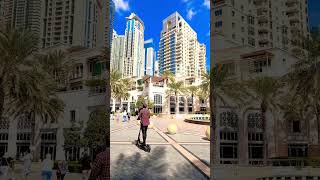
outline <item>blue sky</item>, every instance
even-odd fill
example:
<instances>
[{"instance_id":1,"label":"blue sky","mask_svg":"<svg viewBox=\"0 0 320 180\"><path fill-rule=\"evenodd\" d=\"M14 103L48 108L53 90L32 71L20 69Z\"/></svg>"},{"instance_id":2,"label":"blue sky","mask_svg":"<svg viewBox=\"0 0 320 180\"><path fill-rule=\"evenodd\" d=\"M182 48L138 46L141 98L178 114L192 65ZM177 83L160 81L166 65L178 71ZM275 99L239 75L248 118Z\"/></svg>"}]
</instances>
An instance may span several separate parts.
<instances>
[{"instance_id":1,"label":"blue sky","mask_svg":"<svg viewBox=\"0 0 320 180\"><path fill-rule=\"evenodd\" d=\"M309 0L309 16L311 28L313 26L319 26L320 24L320 1L318 0Z\"/></svg>"},{"instance_id":2,"label":"blue sky","mask_svg":"<svg viewBox=\"0 0 320 180\"><path fill-rule=\"evenodd\" d=\"M153 38L155 45L156 50L158 50L160 37L160 33L162 28L162 21L171 14L176 11L183 16L183 17L197 33L199 42L206 44L207 63L207 67L210 67L210 40L209 36L210 26L210 20L209 22L210 14L209 6L210 0L114 0L116 7L116 12L114 24L114 28L117 32L117 34L124 34L125 30L125 24L126 22L125 17L129 16L133 12L137 14L144 22L145 28L145 40Z\"/></svg>"}]
</instances>

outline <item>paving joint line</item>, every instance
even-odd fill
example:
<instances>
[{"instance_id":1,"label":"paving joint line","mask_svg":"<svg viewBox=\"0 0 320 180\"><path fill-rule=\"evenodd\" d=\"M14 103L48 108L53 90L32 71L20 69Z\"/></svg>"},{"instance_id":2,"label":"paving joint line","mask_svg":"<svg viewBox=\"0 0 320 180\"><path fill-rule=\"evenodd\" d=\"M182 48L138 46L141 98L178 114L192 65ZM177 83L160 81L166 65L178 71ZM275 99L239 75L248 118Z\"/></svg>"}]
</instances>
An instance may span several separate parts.
<instances>
[{"instance_id":1,"label":"paving joint line","mask_svg":"<svg viewBox=\"0 0 320 180\"><path fill-rule=\"evenodd\" d=\"M197 157L191 153L182 146L179 144L169 136L167 135L156 127L152 128L169 143L184 157L194 166L198 169L201 170L199 171L209 178L210 176L210 167L205 163Z\"/></svg>"}]
</instances>

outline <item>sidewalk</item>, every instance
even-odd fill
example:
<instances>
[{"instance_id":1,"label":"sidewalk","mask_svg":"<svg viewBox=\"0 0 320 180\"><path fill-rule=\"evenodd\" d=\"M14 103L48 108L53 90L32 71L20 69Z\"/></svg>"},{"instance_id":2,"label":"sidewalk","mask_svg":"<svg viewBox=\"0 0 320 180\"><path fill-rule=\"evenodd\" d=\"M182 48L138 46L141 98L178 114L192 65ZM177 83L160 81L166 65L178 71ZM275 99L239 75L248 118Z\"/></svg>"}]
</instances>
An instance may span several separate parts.
<instances>
[{"instance_id":1,"label":"sidewalk","mask_svg":"<svg viewBox=\"0 0 320 180\"><path fill-rule=\"evenodd\" d=\"M111 122L111 150L110 154L111 162L111 178L114 179L170 179L208 179L209 171L210 153L210 142L204 139L204 133L207 126L187 123L181 121L163 119L156 117L152 117L151 120L155 125L155 129L148 129L147 145L148 143L151 147L151 152L147 153L137 148L132 142L137 139L139 128L134 116L130 122L117 122L113 120ZM166 134L166 128L170 123L175 123L178 127L178 133L174 135L170 135Z\"/></svg>"}]
</instances>

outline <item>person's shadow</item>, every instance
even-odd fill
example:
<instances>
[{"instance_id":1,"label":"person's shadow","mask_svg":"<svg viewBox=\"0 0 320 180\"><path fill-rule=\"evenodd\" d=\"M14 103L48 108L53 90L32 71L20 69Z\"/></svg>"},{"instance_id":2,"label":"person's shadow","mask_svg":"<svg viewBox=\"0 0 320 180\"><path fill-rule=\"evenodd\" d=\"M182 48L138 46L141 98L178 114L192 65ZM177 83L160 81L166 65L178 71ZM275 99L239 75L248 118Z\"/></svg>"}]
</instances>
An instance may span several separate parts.
<instances>
[{"instance_id":1,"label":"person's shadow","mask_svg":"<svg viewBox=\"0 0 320 180\"><path fill-rule=\"evenodd\" d=\"M136 153L130 156L126 156L121 153L115 163L110 165L114 167L112 167L111 174L111 179L120 180L168 180L166 179L173 180L180 180L178 179L184 180L193 179L202 180L209 179L198 171L191 163L182 163L177 166L175 166L175 170L171 171L171 174L168 174L169 165L166 161L166 151L164 147L156 147L151 150L147 157L142 157L140 153Z\"/></svg>"}]
</instances>

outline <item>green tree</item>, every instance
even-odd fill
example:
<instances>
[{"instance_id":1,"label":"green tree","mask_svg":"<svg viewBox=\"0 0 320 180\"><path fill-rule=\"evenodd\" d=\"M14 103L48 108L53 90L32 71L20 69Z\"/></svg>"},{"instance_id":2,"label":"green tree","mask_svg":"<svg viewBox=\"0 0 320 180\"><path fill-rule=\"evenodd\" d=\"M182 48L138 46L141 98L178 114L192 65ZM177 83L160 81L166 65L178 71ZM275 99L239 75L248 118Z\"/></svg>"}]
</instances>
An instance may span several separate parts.
<instances>
[{"instance_id":1,"label":"green tree","mask_svg":"<svg viewBox=\"0 0 320 180\"><path fill-rule=\"evenodd\" d=\"M266 116L266 112L268 111L272 114L274 119L277 117L275 113L278 108L279 110L279 106L278 103L280 99L280 97L283 93L284 84L278 79L273 77L261 76L246 82L246 85L251 93L252 100L254 100L258 102L260 106L262 120L264 127L264 151L267 151L267 146L266 141L267 143L268 136L265 129L267 122ZM267 157L264 157L265 161Z\"/></svg>"},{"instance_id":2,"label":"green tree","mask_svg":"<svg viewBox=\"0 0 320 180\"><path fill-rule=\"evenodd\" d=\"M189 94L190 96L191 94L192 101L191 99L192 103L192 112L193 114L195 110L194 109L194 103L195 105L194 100L194 96L198 94L199 90L199 86L190 86L186 88L186 89Z\"/></svg>"},{"instance_id":3,"label":"green tree","mask_svg":"<svg viewBox=\"0 0 320 180\"><path fill-rule=\"evenodd\" d=\"M120 110L122 107L122 99L128 98L129 96L129 91L131 90L133 83L131 79L129 78L122 78L122 77L121 73L115 70L114 70L110 72L110 77L111 95L112 97L120 100Z\"/></svg>"},{"instance_id":4,"label":"green tree","mask_svg":"<svg viewBox=\"0 0 320 180\"><path fill-rule=\"evenodd\" d=\"M245 91L238 91L243 88L242 84L230 78L229 70L226 65L221 64L217 64L206 74L204 74L204 80L201 86L203 94L208 97L210 92L210 104L211 112L210 110L211 122L210 121L211 130L210 139L214 142L210 144L211 152L212 164L218 164L218 156L219 156L216 152L216 148L218 147L217 143L218 131L216 127L216 118L218 110L218 106L217 102L219 101L226 105L231 105L231 103L236 104L236 106L244 105L244 104L248 103L247 96L250 94L245 94Z\"/></svg>"},{"instance_id":5,"label":"green tree","mask_svg":"<svg viewBox=\"0 0 320 180\"><path fill-rule=\"evenodd\" d=\"M319 36L313 35L313 39L307 39L307 46L308 56L304 59L299 60L294 66L291 71L287 74L286 79L288 83L290 92L294 94L296 98L300 98L300 102L306 104L310 105L313 109L313 113L316 117L317 121L318 130L320 130L320 40ZM320 135L319 140L320 142Z\"/></svg>"},{"instance_id":6,"label":"green tree","mask_svg":"<svg viewBox=\"0 0 320 180\"><path fill-rule=\"evenodd\" d=\"M38 40L29 30L18 30L8 26L5 28L0 30L0 52L2 55L0 58L0 117L3 117L3 111L6 115L16 119L27 114L32 123L32 138L31 143L33 150L35 160L39 160L40 130L43 121L56 121L63 110L64 105L62 101L58 99L55 93L57 85L52 80L51 76L40 66L34 55L37 49ZM6 108L4 112L4 102Z\"/></svg>"},{"instance_id":7,"label":"green tree","mask_svg":"<svg viewBox=\"0 0 320 180\"><path fill-rule=\"evenodd\" d=\"M89 121L88 119L87 125L84 131L82 142L86 142L87 143L82 145L84 145L84 147L90 148L91 152L94 152L98 147L102 145L106 145L106 136L108 136L110 127L109 120L109 116L111 116L107 112L104 107L102 108L98 108L90 114Z\"/></svg>"},{"instance_id":8,"label":"green tree","mask_svg":"<svg viewBox=\"0 0 320 180\"><path fill-rule=\"evenodd\" d=\"M143 96L139 96L136 102L135 107L140 108L142 108L143 104L146 103L149 109L153 109L154 105L154 103L148 98L150 97Z\"/></svg>"},{"instance_id":9,"label":"green tree","mask_svg":"<svg viewBox=\"0 0 320 180\"><path fill-rule=\"evenodd\" d=\"M182 81L175 81L174 79L170 79L172 80L168 83L168 91L167 89L166 93L169 99L170 97L170 96L174 95L175 97L176 110L176 114L180 113L179 112L179 95L181 95L185 93L186 91L185 92L184 82Z\"/></svg>"},{"instance_id":10,"label":"green tree","mask_svg":"<svg viewBox=\"0 0 320 180\"><path fill-rule=\"evenodd\" d=\"M31 31L25 30L18 30L8 26L0 29L0 88L0 118L2 118L4 111L4 107L9 107L4 104L17 97L20 92L17 90L28 91L33 94L35 91L35 89L32 85L27 83L30 80L35 79L37 75L33 74L29 71L33 66L32 60L30 57L37 49L37 44L38 40ZM23 89L19 86L23 84L24 85Z\"/></svg>"}]
</instances>

